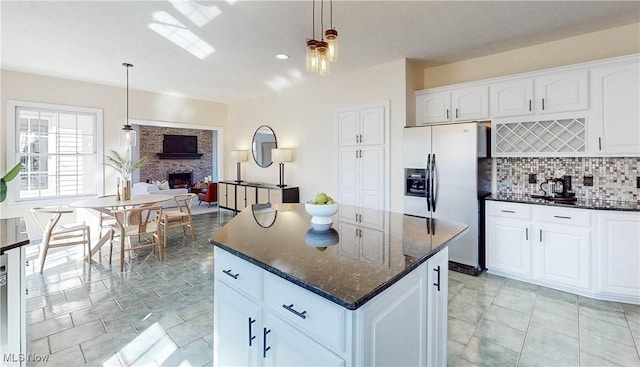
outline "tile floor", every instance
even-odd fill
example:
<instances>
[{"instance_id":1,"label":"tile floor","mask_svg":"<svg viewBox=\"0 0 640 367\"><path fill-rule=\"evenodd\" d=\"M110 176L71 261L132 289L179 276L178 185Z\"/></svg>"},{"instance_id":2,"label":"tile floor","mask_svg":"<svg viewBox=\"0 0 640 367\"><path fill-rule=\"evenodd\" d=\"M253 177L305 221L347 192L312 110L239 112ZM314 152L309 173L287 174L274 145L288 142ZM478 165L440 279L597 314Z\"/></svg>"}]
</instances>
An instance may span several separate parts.
<instances>
[{"instance_id":1,"label":"tile floor","mask_svg":"<svg viewBox=\"0 0 640 367\"><path fill-rule=\"evenodd\" d=\"M81 249L61 249L51 253L43 275L33 273L37 260L37 243L28 247L28 353L51 355L46 365L145 366L206 366L212 364L213 266L213 250L207 239L223 223L232 217L225 211L220 221L217 212L194 216L197 240L183 239L181 230L173 230L164 263L151 256L142 256L131 262L122 274L116 260L110 268L107 261L108 251L104 250L102 262L95 256L91 265L81 260ZM449 284L448 357L450 366L640 366L638 351L640 344L640 306L592 300L566 293L486 274L475 278L450 271Z\"/></svg>"}]
</instances>

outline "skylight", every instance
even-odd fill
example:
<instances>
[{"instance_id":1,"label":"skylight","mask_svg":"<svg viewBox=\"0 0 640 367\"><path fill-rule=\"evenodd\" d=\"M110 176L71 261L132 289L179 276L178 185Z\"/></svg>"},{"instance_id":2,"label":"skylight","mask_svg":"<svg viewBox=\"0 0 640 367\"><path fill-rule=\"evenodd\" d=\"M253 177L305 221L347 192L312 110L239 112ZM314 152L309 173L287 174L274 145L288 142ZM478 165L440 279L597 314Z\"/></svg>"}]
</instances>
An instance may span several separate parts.
<instances>
[{"instance_id":1,"label":"skylight","mask_svg":"<svg viewBox=\"0 0 640 367\"><path fill-rule=\"evenodd\" d=\"M147 26L154 31L180 47L184 49L200 59L203 59L215 51L215 49L205 41L188 29L182 23L166 12L162 11L156 11L153 15L154 22L151 23Z\"/></svg>"}]
</instances>

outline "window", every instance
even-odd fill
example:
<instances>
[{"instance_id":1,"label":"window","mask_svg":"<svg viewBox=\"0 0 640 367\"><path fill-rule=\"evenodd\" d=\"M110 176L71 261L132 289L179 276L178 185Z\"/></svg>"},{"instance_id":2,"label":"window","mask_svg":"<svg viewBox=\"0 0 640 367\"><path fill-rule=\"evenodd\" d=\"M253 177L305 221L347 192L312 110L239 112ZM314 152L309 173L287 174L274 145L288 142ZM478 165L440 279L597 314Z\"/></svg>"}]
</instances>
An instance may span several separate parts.
<instances>
[{"instance_id":1,"label":"window","mask_svg":"<svg viewBox=\"0 0 640 367\"><path fill-rule=\"evenodd\" d=\"M8 162L20 161L23 165L18 182L19 189L15 190L12 198L14 202L49 199L60 199L87 196L94 196L101 192L102 172L102 142L98 143L97 132L102 130L102 110L10 101L8 108L12 130L8 135Z\"/></svg>"}]
</instances>

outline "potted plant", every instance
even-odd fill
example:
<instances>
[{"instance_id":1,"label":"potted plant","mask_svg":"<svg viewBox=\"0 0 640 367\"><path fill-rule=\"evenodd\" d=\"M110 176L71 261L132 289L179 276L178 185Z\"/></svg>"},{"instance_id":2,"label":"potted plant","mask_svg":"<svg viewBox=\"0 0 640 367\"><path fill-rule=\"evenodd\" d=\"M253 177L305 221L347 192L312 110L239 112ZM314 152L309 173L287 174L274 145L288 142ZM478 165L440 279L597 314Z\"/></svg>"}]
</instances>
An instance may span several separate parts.
<instances>
[{"instance_id":1,"label":"potted plant","mask_svg":"<svg viewBox=\"0 0 640 367\"><path fill-rule=\"evenodd\" d=\"M135 162L123 156L115 150L111 150L112 156L106 156L106 161L105 165L112 167L118 172L123 183L123 187L122 200L129 200L131 196L131 176L133 172L142 167L148 163L148 156L143 156L139 161ZM118 185L118 195L120 194L119 183Z\"/></svg>"},{"instance_id":2,"label":"potted plant","mask_svg":"<svg viewBox=\"0 0 640 367\"><path fill-rule=\"evenodd\" d=\"M6 199L7 193L7 182L8 182L14 179L19 173L22 168L22 163L19 163L11 169L7 174L1 178L0 179L0 202L2 202Z\"/></svg>"}]
</instances>

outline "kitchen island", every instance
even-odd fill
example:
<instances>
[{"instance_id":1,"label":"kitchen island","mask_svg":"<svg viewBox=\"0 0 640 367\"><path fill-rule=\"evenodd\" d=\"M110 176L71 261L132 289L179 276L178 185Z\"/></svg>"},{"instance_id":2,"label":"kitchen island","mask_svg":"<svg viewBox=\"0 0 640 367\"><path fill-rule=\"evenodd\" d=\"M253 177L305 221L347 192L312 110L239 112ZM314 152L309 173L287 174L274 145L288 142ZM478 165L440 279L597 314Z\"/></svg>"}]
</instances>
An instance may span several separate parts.
<instances>
[{"instance_id":1,"label":"kitchen island","mask_svg":"<svg viewBox=\"0 0 640 367\"><path fill-rule=\"evenodd\" d=\"M381 211L366 210L364 216L351 214L364 212L358 208L341 205L330 230L323 232L313 231L303 204L282 204L253 211L249 207L213 235L215 269L214 314L214 365L273 366L303 365L307 366L446 365L448 244L468 229L464 224L437 219L428 219Z\"/></svg>"},{"instance_id":2,"label":"kitchen island","mask_svg":"<svg viewBox=\"0 0 640 367\"><path fill-rule=\"evenodd\" d=\"M0 358L4 358L0 364L4 366L22 366L26 365L25 357L27 353L26 334L26 289L25 266L25 248L30 242L23 217L0 219Z\"/></svg>"}]
</instances>

